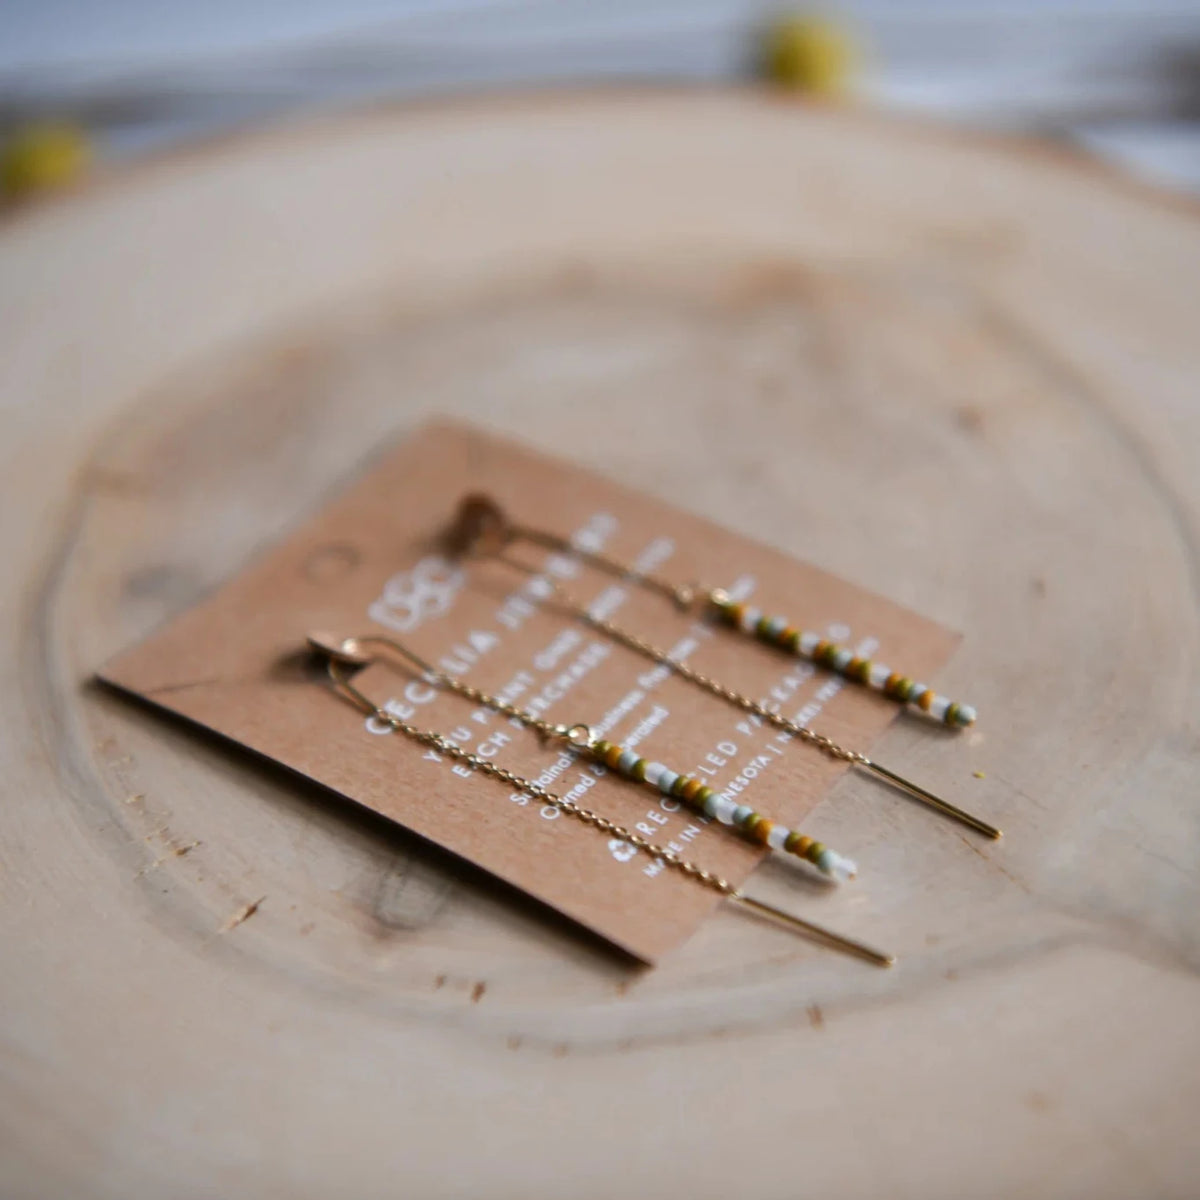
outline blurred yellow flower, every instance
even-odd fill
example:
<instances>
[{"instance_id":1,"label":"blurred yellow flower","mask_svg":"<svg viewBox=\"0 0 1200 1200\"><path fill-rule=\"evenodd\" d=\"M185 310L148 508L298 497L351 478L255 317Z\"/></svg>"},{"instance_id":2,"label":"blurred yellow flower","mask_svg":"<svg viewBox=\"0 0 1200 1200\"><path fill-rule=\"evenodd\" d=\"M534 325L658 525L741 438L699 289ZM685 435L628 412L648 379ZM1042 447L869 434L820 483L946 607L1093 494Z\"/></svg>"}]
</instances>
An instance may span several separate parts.
<instances>
[{"instance_id":1,"label":"blurred yellow flower","mask_svg":"<svg viewBox=\"0 0 1200 1200\"><path fill-rule=\"evenodd\" d=\"M848 29L830 19L795 15L777 18L766 30L762 46L762 70L765 77L776 85L815 96L836 97L846 93L858 59L856 44Z\"/></svg>"},{"instance_id":2,"label":"blurred yellow flower","mask_svg":"<svg viewBox=\"0 0 1200 1200\"><path fill-rule=\"evenodd\" d=\"M24 198L56 189L75 182L87 171L91 157L91 148L83 128L64 122L29 124L17 130L0 149L0 193L9 198Z\"/></svg>"}]
</instances>

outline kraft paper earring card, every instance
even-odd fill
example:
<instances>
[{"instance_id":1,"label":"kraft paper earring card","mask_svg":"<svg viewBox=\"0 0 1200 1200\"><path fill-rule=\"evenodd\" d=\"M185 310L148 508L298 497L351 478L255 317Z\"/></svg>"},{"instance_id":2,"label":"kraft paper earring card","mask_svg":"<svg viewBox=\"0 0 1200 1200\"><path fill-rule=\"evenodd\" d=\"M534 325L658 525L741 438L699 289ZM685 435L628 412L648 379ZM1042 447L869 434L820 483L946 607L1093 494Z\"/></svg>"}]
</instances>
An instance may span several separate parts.
<instances>
[{"instance_id":1,"label":"kraft paper earring card","mask_svg":"<svg viewBox=\"0 0 1200 1200\"><path fill-rule=\"evenodd\" d=\"M202 602L102 668L103 680L283 765L392 820L529 893L648 963L684 941L721 900L621 841L607 838L483 774L405 739L342 702L314 677L278 668L299 655L311 630L393 635L436 668L555 722L592 724L606 738L693 775L707 786L795 826L808 816L845 768L601 636L546 599L553 590L497 562L451 559L441 538L463 495L486 491L523 520L560 529L581 544L626 561L727 589L743 602L802 605L805 625L861 653L899 662L932 681L957 644L957 635L880 597L658 500L517 444L462 425L438 422L417 430L313 518ZM666 846L740 886L765 852L667 796L656 797L613 773L391 663L373 662L355 677L356 684L400 715ZM544 552L539 565L579 597L703 670L847 745L865 750L898 714L888 699L721 631L563 553Z\"/></svg>"}]
</instances>

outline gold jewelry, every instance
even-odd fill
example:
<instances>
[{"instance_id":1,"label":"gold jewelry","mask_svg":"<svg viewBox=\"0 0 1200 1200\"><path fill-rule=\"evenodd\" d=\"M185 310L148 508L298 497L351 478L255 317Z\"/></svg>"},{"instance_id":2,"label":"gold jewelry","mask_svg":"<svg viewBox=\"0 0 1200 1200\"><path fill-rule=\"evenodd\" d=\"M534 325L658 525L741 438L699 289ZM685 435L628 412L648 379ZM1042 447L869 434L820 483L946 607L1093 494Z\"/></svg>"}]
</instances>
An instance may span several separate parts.
<instances>
[{"instance_id":1,"label":"gold jewelry","mask_svg":"<svg viewBox=\"0 0 1200 1200\"><path fill-rule=\"evenodd\" d=\"M652 643L595 614L568 593L556 579L506 553L513 540L524 540L559 551L576 554L585 561L612 571L618 566L587 551L579 550L563 539L509 523L500 509L485 497L473 496L464 501L450 539L452 550L485 555L544 582L563 607L574 617L618 643L666 667L689 682L812 746L831 758L859 768L941 813L992 839L1000 839L1003 831L909 780L858 751L846 748L807 726L796 723L743 694L698 671ZM690 606L695 589L676 589L653 577L630 573L630 577L650 588L677 598L684 607Z\"/></svg>"},{"instance_id":2,"label":"gold jewelry","mask_svg":"<svg viewBox=\"0 0 1200 1200\"><path fill-rule=\"evenodd\" d=\"M938 694L934 689L882 663L860 656L851 648L795 626L785 617L768 615L755 606L737 602L723 589L691 584L676 585L597 552L579 547L566 537L514 523L491 497L473 493L463 500L450 538L457 550L497 554L517 540L574 556L605 572L664 596L683 612L707 613L727 626L747 634L768 645L807 660L926 715L947 726L960 729L976 722L976 708Z\"/></svg>"},{"instance_id":3,"label":"gold jewelry","mask_svg":"<svg viewBox=\"0 0 1200 1200\"><path fill-rule=\"evenodd\" d=\"M311 649L325 658L334 690L364 713L414 741L503 782L610 836L626 842L695 882L756 913L769 918L814 941L881 966L891 966L896 958L805 920L764 901L748 896L726 879L590 809L566 799L492 761L466 751L444 735L409 724L376 703L350 681L349 672L374 661L368 647L379 644L395 652L397 646L386 639L372 637L340 639L323 634L311 634L307 640ZM480 701L481 694L456 680L463 696ZM426 666L402 649L400 653L426 670Z\"/></svg>"}]
</instances>

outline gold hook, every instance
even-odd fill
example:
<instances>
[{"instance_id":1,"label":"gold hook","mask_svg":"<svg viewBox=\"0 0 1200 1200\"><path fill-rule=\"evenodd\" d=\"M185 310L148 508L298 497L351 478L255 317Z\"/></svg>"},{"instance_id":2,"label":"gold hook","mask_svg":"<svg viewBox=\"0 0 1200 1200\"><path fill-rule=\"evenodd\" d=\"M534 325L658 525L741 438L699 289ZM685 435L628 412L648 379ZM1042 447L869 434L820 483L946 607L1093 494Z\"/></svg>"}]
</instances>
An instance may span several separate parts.
<instances>
[{"instance_id":1,"label":"gold hook","mask_svg":"<svg viewBox=\"0 0 1200 1200\"><path fill-rule=\"evenodd\" d=\"M411 664L420 675L432 681L453 686L456 682L434 668L399 642L390 638L374 635L340 638L325 632L312 632L306 639L311 650L326 657L330 676L339 690L368 711L374 711L377 707L358 689L353 686L344 672L344 668L362 668L374 661L374 656L366 652L369 647L381 647Z\"/></svg>"},{"instance_id":2,"label":"gold hook","mask_svg":"<svg viewBox=\"0 0 1200 1200\"><path fill-rule=\"evenodd\" d=\"M367 635L343 638L321 632L309 634L307 640L311 649L328 657L329 676L339 690L361 707L371 703L348 679L345 668L366 666L376 658L367 651L374 647L401 661L428 682L483 705L502 715L515 719L545 737L566 739L577 748L584 748L588 743L578 741L574 734L579 729L590 731L583 725L569 727L546 721L531 712L507 702L436 668L396 639L380 635Z\"/></svg>"}]
</instances>

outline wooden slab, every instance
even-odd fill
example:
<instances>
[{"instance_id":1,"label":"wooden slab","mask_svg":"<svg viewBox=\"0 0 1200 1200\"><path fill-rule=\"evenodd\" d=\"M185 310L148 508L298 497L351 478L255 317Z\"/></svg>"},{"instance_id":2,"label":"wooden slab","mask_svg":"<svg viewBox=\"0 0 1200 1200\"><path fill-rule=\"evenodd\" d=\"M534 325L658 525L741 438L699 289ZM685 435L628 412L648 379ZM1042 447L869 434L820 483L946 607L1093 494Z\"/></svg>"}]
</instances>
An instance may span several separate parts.
<instances>
[{"instance_id":1,"label":"wooden slab","mask_svg":"<svg viewBox=\"0 0 1200 1200\"><path fill-rule=\"evenodd\" d=\"M736 93L623 93L477 102L377 113L251 138L160 163L12 220L0 234L0 410L4 775L0 823L0 1189L5 1196L782 1196L1194 1196L1200 1189L1200 965L1197 674L1200 228L1193 212L1046 153ZM90 686L96 665L205 593L396 436L433 413L477 420L799 554L967 633L943 685L979 703L979 730L951 740L908 721L887 734L878 756L997 817L1009 836L988 847L860 780L845 779L814 818L863 868L862 886L811 896L766 866L755 886L900 952L897 969L875 972L726 911L654 972L642 973L398 833Z\"/></svg>"}]
</instances>

